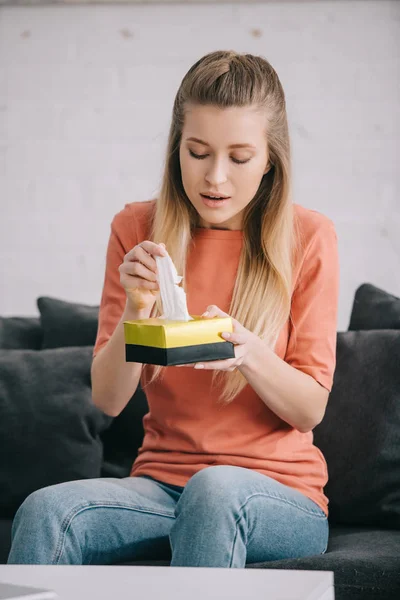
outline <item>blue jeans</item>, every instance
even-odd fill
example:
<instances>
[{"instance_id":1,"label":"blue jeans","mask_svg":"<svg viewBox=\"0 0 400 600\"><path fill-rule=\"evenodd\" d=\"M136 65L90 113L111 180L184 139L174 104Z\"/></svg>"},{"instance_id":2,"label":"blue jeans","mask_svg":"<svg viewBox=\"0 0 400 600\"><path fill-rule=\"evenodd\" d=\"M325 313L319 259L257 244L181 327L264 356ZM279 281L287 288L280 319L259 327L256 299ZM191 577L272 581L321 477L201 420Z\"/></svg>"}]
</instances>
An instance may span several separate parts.
<instances>
[{"instance_id":1,"label":"blue jeans","mask_svg":"<svg viewBox=\"0 0 400 600\"><path fill-rule=\"evenodd\" d=\"M252 563L321 554L326 552L329 526L326 515L313 501L297 491L255 471L235 466L210 466L199 471L190 479L184 488L165 484L146 476L81 480L53 485L34 492L21 505L15 516L12 529L12 545L8 560L8 564L112 564L131 561L167 558L172 555L171 566L244 567L246 563Z\"/></svg>"}]
</instances>

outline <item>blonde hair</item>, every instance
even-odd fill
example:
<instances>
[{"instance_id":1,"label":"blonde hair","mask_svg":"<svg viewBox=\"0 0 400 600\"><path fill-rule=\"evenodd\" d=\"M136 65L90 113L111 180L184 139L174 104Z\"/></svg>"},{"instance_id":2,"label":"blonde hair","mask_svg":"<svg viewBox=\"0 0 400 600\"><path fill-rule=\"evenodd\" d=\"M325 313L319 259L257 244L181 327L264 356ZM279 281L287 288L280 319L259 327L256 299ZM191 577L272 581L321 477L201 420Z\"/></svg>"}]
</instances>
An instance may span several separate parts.
<instances>
[{"instance_id":1,"label":"blonde hair","mask_svg":"<svg viewBox=\"0 0 400 600\"><path fill-rule=\"evenodd\" d=\"M268 61L261 57L229 51L215 51L204 56L193 65L184 77L175 98L160 191L157 197L149 238L156 243L164 242L179 274L185 274L187 257L193 238L193 229L199 225L197 212L185 194L181 176L179 149L185 114L185 107L189 104L212 105L222 109L229 107L252 107L264 111L266 116L266 132L271 169L263 177L255 196L245 208L243 220L243 244L229 314L260 338L273 350L281 329L290 317L293 261L296 249L296 230L290 193L290 146L284 93L277 74ZM221 389L220 401L227 404L235 398L248 383L239 370L230 371L212 371L212 385L224 384ZM153 374L144 388L164 373L165 366L153 365ZM150 315L157 318L163 312L159 293ZM187 293L184 275L182 282L183 288Z\"/></svg>"}]
</instances>

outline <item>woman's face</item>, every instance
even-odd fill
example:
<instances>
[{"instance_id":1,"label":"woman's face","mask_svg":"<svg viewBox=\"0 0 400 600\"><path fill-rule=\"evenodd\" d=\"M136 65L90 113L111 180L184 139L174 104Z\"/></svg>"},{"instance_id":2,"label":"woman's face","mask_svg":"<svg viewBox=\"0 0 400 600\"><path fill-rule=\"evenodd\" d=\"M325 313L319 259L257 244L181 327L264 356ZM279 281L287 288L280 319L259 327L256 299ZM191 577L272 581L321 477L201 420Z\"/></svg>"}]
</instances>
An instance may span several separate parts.
<instances>
[{"instance_id":1,"label":"woman's face","mask_svg":"<svg viewBox=\"0 0 400 600\"><path fill-rule=\"evenodd\" d=\"M190 105L186 111L180 146L180 161L183 186L187 196L200 216L200 227L233 230L242 229L242 217L244 208L249 204L257 192L263 176L269 169L267 145L265 135L266 118L263 114L247 107L221 109L213 106ZM228 200L214 207L207 206L203 200L202 194L221 195L229 196ZM244 145L241 147L232 147L235 145Z\"/></svg>"}]
</instances>

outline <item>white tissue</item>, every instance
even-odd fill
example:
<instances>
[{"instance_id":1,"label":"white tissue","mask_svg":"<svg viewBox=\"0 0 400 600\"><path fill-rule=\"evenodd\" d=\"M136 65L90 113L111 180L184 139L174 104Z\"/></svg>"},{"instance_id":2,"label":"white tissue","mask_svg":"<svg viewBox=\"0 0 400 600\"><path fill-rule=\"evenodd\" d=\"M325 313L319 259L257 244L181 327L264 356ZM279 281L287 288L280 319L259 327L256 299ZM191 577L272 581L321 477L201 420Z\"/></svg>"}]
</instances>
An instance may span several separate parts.
<instances>
[{"instance_id":1,"label":"white tissue","mask_svg":"<svg viewBox=\"0 0 400 600\"><path fill-rule=\"evenodd\" d=\"M168 254L164 257L155 256L158 271L156 277L159 284L163 309L163 318L171 320L188 321L193 319L188 313L185 289L178 286L183 277L178 275L176 268L170 256Z\"/></svg>"}]
</instances>

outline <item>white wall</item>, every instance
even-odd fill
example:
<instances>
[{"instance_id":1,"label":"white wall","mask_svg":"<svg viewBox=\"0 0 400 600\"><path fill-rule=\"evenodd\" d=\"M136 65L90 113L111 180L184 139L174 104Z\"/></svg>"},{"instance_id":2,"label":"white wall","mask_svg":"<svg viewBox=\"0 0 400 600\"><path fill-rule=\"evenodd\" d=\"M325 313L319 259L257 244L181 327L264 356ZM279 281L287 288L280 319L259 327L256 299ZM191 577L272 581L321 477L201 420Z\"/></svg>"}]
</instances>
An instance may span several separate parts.
<instances>
[{"instance_id":1,"label":"white wall","mask_svg":"<svg viewBox=\"0 0 400 600\"><path fill-rule=\"evenodd\" d=\"M366 280L400 296L400 113L400 2L385 0L315 1L256 4L4 7L0 9L0 204L1 315L37 315L36 298L44 294L82 303L99 304L103 280L105 251L112 216L128 202L151 198L158 189L173 99L180 82L189 67L206 52L217 49L232 49L264 55L275 67L286 91L293 146L295 202L324 213L334 220L339 238L341 277L339 329L347 329L354 289Z\"/></svg>"}]
</instances>

